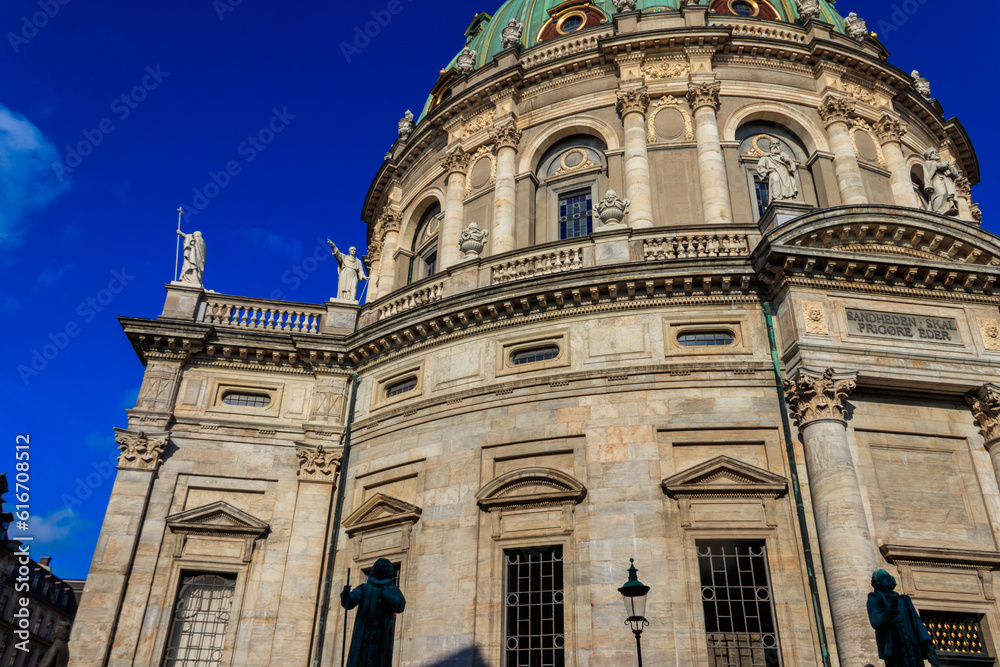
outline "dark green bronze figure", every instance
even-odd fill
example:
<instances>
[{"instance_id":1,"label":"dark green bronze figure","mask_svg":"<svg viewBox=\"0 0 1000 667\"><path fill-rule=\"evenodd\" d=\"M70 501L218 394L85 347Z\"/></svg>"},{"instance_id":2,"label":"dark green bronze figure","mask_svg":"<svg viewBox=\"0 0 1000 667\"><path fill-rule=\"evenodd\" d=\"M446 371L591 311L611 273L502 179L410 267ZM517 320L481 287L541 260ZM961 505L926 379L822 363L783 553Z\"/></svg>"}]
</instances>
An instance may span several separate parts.
<instances>
[{"instance_id":1,"label":"dark green bronze figure","mask_svg":"<svg viewBox=\"0 0 1000 667\"><path fill-rule=\"evenodd\" d=\"M391 562L385 559L378 559L373 566L367 582L352 590L346 585L341 594L341 604L346 609L358 608L346 667L391 667L394 637L395 615L404 611L405 599L398 587L393 585L394 568Z\"/></svg>"},{"instance_id":2,"label":"dark green bronze figure","mask_svg":"<svg viewBox=\"0 0 1000 667\"><path fill-rule=\"evenodd\" d=\"M884 662L886 667L924 667L925 658L935 667L939 667L940 663L931 638L909 597L895 593L896 581L887 571L879 569L873 573L871 582L874 590L868 596L867 607L870 623L875 630L879 656Z\"/></svg>"}]
</instances>

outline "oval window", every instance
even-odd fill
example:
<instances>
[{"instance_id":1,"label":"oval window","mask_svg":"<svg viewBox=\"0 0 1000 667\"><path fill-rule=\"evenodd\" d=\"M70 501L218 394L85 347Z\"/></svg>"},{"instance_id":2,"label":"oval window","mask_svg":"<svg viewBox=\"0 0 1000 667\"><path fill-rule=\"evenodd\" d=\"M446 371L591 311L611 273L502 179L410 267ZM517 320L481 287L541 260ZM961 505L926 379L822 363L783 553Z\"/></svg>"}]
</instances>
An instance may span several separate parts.
<instances>
[{"instance_id":1,"label":"oval window","mask_svg":"<svg viewBox=\"0 0 1000 667\"><path fill-rule=\"evenodd\" d=\"M732 345L735 341L735 337L731 332L725 331L706 331L702 332L695 332L682 334L678 336L677 341L682 346L688 347L711 346L727 346Z\"/></svg>"},{"instance_id":2,"label":"oval window","mask_svg":"<svg viewBox=\"0 0 1000 667\"><path fill-rule=\"evenodd\" d=\"M515 365L522 365L542 362L558 357L560 350L558 346L554 345L548 345L540 347L527 349L516 352L511 355L511 363Z\"/></svg>"},{"instance_id":3,"label":"oval window","mask_svg":"<svg viewBox=\"0 0 1000 667\"><path fill-rule=\"evenodd\" d=\"M417 377L410 377L401 381L393 383L386 388L386 397L389 398L409 392L415 389L417 385Z\"/></svg>"},{"instance_id":4,"label":"oval window","mask_svg":"<svg viewBox=\"0 0 1000 667\"><path fill-rule=\"evenodd\" d=\"M223 394L222 398L222 402L227 405L244 407L263 408L269 406L271 398L268 394L239 392L230 391Z\"/></svg>"}]
</instances>

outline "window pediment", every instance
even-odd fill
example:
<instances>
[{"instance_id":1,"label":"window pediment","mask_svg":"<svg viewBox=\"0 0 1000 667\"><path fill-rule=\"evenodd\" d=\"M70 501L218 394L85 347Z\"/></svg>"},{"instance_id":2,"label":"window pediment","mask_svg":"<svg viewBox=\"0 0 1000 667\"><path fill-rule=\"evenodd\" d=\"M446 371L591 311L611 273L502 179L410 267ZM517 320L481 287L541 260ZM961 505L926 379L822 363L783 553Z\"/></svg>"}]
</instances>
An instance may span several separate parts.
<instances>
[{"instance_id":1,"label":"window pediment","mask_svg":"<svg viewBox=\"0 0 1000 667\"><path fill-rule=\"evenodd\" d=\"M535 467L515 470L500 476L485 485L476 495L477 502L483 510L545 505L579 504L586 495L587 489L582 483L567 473L549 468Z\"/></svg>"},{"instance_id":2,"label":"window pediment","mask_svg":"<svg viewBox=\"0 0 1000 667\"><path fill-rule=\"evenodd\" d=\"M224 501L219 501L168 516L165 521L174 534L201 534L215 536L260 537L269 530L268 524Z\"/></svg>"},{"instance_id":3,"label":"window pediment","mask_svg":"<svg viewBox=\"0 0 1000 667\"><path fill-rule=\"evenodd\" d=\"M697 496L779 497L787 493L788 481L784 477L741 461L723 455L676 474L662 481L661 485L665 494L673 498Z\"/></svg>"},{"instance_id":4,"label":"window pediment","mask_svg":"<svg viewBox=\"0 0 1000 667\"><path fill-rule=\"evenodd\" d=\"M352 536L357 533L393 526L416 524L422 513L422 508L384 494L376 493L344 520L343 525L348 535Z\"/></svg>"}]
</instances>

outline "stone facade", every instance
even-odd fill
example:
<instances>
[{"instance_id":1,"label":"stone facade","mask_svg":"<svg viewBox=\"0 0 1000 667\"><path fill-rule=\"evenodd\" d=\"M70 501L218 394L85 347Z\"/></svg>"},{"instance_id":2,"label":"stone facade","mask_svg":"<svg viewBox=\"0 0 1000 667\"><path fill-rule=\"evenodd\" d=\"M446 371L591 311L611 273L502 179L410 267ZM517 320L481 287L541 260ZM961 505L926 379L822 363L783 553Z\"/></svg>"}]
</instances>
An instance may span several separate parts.
<instances>
[{"instance_id":1,"label":"stone facade","mask_svg":"<svg viewBox=\"0 0 1000 667\"><path fill-rule=\"evenodd\" d=\"M648 664L715 667L727 652L707 605L704 561L715 549L750 548L766 566L765 606L774 624L769 655L792 667L879 664L863 605L872 569L888 568L922 612L975 624L986 654L997 655L1000 619L993 573L1000 565L1000 401L998 397L1000 240L980 228L963 193L957 217L930 213L919 181L925 151L934 147L975 185L979 172L970 141L891 66L877 41L822 22L832 11L825 2L804 22L758 24L699 4L662 12L626 11L550 39L548 23L523 29L535 42L489 50L473 34L460 71L444 72L418 125L393 147L365 202L372 281L368 303L295 304L222 295L171 284L161 317L121 321L147 372L138 403L119 432L119 471L71 644L75 665L159 665L181 636L173 623L177 601L210 575L232 612L216 634L221 665L335 665L342 651L338 589L383 556L396 564L407 607L397 623L397 665L508 665L511 555L529 550L559 555L562 628L552 631L566 665L630 665L635 651L617 592L632 557L650 593L642 650ZM773 139L796 165L797 196L767 205L755 169ZM611 189L630 201L621 225L568 214L573 201L596 203ZM482 252L462 255L458 239L473 221L490 236ZM602 10L584 2L583 21Z\"/></svg>"}]
</instances>

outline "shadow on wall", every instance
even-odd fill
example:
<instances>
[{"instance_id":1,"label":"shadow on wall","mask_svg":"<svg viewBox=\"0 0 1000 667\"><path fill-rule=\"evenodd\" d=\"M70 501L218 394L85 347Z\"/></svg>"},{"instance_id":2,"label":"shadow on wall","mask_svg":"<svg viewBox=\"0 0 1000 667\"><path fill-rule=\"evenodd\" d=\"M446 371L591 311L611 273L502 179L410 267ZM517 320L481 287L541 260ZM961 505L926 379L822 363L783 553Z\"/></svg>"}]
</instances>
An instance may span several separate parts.
<instances>
[{"instance_id":1,"label":"shadow on wall","mask_svg":"<svg viewBox=\"0 0 1000 667\"><path fill-rule=\"evenodd\" d=\"M427 667L477 667L487 665L487 661L477 646L472 646L461 650L453 655L431 663L427 663Z\"/></svg>"}]
</instances>

